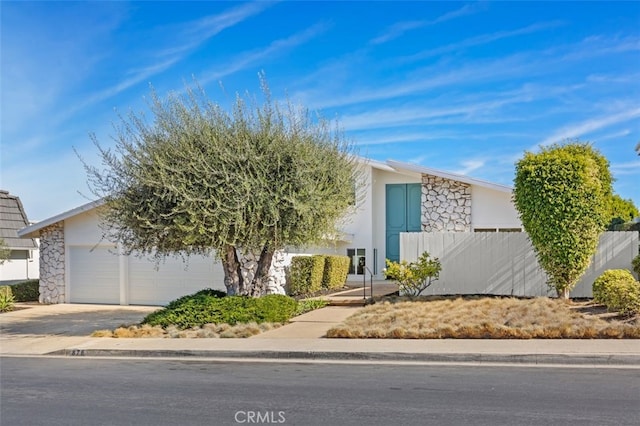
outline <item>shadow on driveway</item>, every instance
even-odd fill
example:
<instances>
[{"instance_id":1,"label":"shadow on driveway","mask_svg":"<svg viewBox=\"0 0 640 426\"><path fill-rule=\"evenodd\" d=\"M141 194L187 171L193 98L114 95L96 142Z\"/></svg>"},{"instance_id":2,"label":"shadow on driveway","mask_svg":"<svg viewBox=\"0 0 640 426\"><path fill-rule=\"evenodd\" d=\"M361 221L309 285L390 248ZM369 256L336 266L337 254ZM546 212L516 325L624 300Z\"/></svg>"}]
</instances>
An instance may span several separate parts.
<instances>
[{"instance_id":1,"label":"shadow on driveway","mask_svg":"<svg viewBox=\"0 0 640 426\"><path fill-rule=\"evenodd\" d=\"M23 335L48 335L71 336L89 336L92 332L102 329L114 329L122 325L138 324L147 315L152 311L148 307L137 310L130 308L126 310L114 308L114 309L54 314L46 314L21 318L5 318L10 321L4 321L3 315L0 314L0 334L4 337Z\"/></svg>"}]
</instances>

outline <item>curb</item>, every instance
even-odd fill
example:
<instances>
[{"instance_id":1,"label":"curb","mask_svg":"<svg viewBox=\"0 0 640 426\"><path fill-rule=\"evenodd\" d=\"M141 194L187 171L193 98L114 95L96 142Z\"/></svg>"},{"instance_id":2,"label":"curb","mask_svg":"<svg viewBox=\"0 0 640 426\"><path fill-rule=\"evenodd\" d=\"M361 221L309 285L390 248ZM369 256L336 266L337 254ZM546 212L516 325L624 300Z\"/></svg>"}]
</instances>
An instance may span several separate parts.
<instances>
[{"instance_id":1,"label":"curb","mask_svg":"<svg viewBox=\"0 0 640 426\"><path fill-rule=\"evenodd\" d=\"M158 358L180 357L189 358L232 358L281 360L324 360L347 361L402 361L448 363L482 363L493 364L497 363L526 364L579 365L632 366L640 367L640 355L610 354L597 355L565 354L476 354L460 353L456 354L438 353L352 352L290 351L218 351L196 350L119 350L97 349L64 349L45 354L50 356L91 357L125 357Z\"/></svg>"}]
</instances>

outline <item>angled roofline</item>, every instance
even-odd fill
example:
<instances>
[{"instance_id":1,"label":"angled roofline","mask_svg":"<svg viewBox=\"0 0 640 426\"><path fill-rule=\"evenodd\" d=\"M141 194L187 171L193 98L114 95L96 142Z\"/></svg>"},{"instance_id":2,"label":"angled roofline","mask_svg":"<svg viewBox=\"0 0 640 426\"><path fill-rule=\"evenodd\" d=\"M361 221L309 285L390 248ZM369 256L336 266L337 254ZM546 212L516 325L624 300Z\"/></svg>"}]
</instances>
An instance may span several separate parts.
<instances>
[{"instance_id":1,"label":"angled roofline","mask_svg":"<svg viewBox=\"0 0 640 426\"><path fill-rule=\"evenodd\" d=\"M101 206L105 203L104 199L100 199L98 200L89 202L77 207L26 227L18 231L18 236L22 238L37 238L39 235L39 231L46 227L65 220L69 218L94 209Z\"/></svg>"},{"instance_id":2,"label":"angled roofline","mask_svg":"<svg viewBox=\"0 0 640 426\"><path fill-rule=\"evenodd\" d=\"M430 168L415 164L401 162L393 160L387 160L388 165L397 170L401 169L412 172L431 175L451 180L462 182L470 185L474 185L507 193L512 193L513 188L509 186L486 181L484 180L473 178L463 175Z\"/></svg>"}]
</instances>

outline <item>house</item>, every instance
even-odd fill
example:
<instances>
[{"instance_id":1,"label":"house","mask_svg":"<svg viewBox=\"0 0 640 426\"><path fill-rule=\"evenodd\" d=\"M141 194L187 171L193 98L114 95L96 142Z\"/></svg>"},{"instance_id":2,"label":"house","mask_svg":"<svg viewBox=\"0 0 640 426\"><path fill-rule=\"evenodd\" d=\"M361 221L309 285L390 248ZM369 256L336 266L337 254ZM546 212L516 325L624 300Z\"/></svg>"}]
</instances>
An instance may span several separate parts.
<instances>
[{"instance_id":1,"label":"house","mask_svg":"<svg viewBox=\"0 0 640 426\"><path fill-rule=\"evenodd\" d=\"M37 279L39 276L39 259L37 242L31 238L26 239L18 237L18 231L30 224L19 197L10 194L8 191L0 190L0 236L9 250L8 257L0 266L0 283L11 283L31 279Z\"/></svg>"},{"instance_id":2,"label":"house","mask_svg":"<svg viewBox=\"0 0 640 426\"><path fill-rule=\"evenodd\" d=\"M385 259L399 260L399 237L401 232L437 231L468 232L512 232L521 230L521 224L511 200L511 188L506 186L447 172L395 161L380 162L362 159L365 180L363 201L343 227L343 235L323 246L300 249L305 254L319 253L348 255L352 260L349 275L349 280L361 280L364 274L381 280ZM28 238L41 238L41 302L53 303L163 304L182 295L207 287L224 289L222 266L207 256L189 258L187 268L182 258L170 259L157 265L153 261L120 254L117 245L101 239L98 211L103 204L97 200L22 229L18 235ZM285 258L290 260L293 251Z\"/></svg>"}]
</instances>

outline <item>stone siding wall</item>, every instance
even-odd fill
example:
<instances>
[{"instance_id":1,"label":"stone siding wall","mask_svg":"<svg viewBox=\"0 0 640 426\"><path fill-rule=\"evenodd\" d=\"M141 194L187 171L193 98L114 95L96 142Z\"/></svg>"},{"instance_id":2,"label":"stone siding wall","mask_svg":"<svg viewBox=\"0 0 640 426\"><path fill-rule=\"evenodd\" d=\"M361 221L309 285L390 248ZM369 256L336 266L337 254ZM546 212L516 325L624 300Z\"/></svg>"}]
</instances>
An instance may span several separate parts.
<instances>
[{"instance_id":1,"label":"stone siding wall","mask_svg":"<svg viewBox=\"0 0 640 426\"><path fill-rule=\"evenodd\" d=\"M285 294L284 286L286 282L285 271L285 254L281 251L276 251L274 254L268 276L266 280L265 287L262 292L264 294ZM258 265L258 261L260 256L250 252L245 252L237 250L238 259L241 265L241 274L244 281L251 281L255 275Z\"/></svg>"},{"instance_id":2,"label":"stone siding wall","mask_svg":"<svg viewBox=\"0 0 640 426\"><path fill-rule=\"evenodd\" d=\"M64 235L64 228L63 221L49 226L41 230L40 239L40 261L39 302L48 304L65 303L65 258Z\"/></svg>"},{"instance_id":3,"label":"stone siding wall","mask_svg":"<svg viewBox=\"0 0 640 426\"><path fill-rule=\"evenodd\" d=\"M425 174L422 177L422 204L421 208L422 218L422 230L426 232L471 232L471 186L468 184L435 176Z\"/></svg>"}]
</instances>

